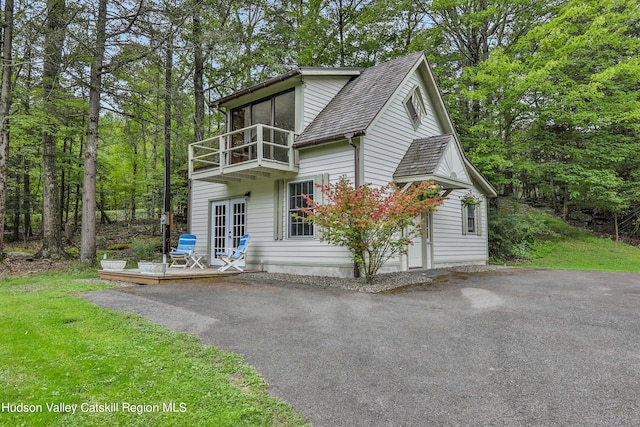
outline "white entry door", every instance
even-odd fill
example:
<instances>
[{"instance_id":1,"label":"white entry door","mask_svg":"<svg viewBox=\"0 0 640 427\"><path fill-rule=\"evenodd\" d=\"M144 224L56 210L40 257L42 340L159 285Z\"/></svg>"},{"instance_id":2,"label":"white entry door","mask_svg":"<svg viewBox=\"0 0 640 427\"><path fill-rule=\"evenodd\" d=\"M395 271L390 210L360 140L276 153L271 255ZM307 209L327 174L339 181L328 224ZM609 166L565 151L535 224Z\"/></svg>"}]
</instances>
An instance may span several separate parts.
<instances>
[{"instance_id":1,"label":"white entry door","mask_svg":"<svg viewBox=\"0 0 640 427\"><path fill-rule=\"evenodd\" d=\"M422 231L421 235L413 240L413 244L408 247L408 268L413 268L428 269L432 268L432 254L431 215L424 213L420 217L420 222Z\"/></svg>"},{"instance_id":2,"label":"white entry door","mask_svg":"<svg viewBox=\"0 0 640 427\"><path fill-rule=\"evenodd\" d=\"M238 245L242 236L246 233L246 203L245 199L234 199L230 200L211 202L210 245L209 249L211 265L222 265L222 262L216 258L216 253L235 249ZM244 259L238 265L244 267Z\"/></svg>"}]
</instances>

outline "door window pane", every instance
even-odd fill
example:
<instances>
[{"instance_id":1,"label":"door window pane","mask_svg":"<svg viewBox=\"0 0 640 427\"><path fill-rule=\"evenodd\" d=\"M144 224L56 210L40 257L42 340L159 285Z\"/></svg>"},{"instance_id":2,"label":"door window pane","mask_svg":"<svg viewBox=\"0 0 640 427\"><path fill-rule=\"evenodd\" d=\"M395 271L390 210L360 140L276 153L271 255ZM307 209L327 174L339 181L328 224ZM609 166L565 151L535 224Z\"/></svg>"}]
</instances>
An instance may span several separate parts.
<instances>
[{"instance_id":1,"label":"door window pane","mask_svg":"<svg viewBox=\"0 0 640 427\"><path fill-rule=\"evenodd\" d=\"M213 235L213 249L212 251L214 257L217 252L223 252L227 249L226 244L226 226L227 228L226 219L226 204L215 204L214 209L213 228L214 226Z\"/></svg>"}]
</instances>

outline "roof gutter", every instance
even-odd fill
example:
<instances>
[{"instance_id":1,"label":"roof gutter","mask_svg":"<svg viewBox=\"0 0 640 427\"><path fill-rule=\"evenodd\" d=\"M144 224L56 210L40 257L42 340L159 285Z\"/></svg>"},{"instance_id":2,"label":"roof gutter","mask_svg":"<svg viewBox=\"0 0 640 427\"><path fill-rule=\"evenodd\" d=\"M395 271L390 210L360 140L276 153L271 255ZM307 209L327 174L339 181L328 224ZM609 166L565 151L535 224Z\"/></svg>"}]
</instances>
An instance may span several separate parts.
<instances>
[{"instance_id":1,"label":"roof gutter","mask_svg":"<svg viewBox=\"0 0 640 427\"><path fill-rule=\"evenodd\" d=\"M343 136L347 139L349 145L354 149L354 186L356 189L360 187L360 167L359 152L359 148L353 141L355 134L353 133L348 133Z\"/></svg>"},{"instance_id":2,"label":"roof gutter","mask_svg":"<svg viewBox=\"0 0 640 427\"><path fill-rule=\"evenodd\" d=\"M351 135L351 138L362 136L366 134L365 130L359 130L351 132L338 134L330 136L320 138L312 140L294 144L294 148L304 148L312 146L319 145L325 143L348 139L346 135Z\"/></svg>"}]
</instances>

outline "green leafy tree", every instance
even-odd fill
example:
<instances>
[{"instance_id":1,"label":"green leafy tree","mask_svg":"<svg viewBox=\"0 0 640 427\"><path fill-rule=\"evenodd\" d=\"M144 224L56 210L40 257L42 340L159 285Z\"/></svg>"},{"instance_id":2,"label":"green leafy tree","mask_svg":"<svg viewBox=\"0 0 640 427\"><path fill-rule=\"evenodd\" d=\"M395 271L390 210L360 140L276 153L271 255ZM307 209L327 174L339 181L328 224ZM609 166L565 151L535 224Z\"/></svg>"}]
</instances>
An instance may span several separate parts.
<instances>
[{"instance_id":1,"label":"green leafy tree","mask_svg":"<svg viewBox=\"0 0 640 427\"><path fill-rule=\"evenodd\" d=\"M528 72L525 80L529 87L528 97L535 100L535 119L523 135L532 142L535 138L544 143L538 147L531 143L529 154L538 158L540 169L546 179L552 178L554 185L551 196L562 203L562 209L566 214L571 206L598 208L612 213L624 211L634 200L634 192L627 189L639 184L633 173L640 166L639 123L640 100L637 83L640 79L640 39L634 36L640 17L640 11L636 1L572 1L565 4L557 17L538 27L524 40L529 53L525 58Z\"/></svg>"},{"instance_id":2,"label":"green leafy tree","mask_svg":"<svg viewBox=\"0 0 640 427\"><path fill-rule=\"evenodd\" d=\"M463 74L465 70L478 66L488 59L492 51L498 48L508 51L532 28L540 22L545 22L562 0L542 2L535 0L505 0L501 1L471 0L428 0L419 3L420 8L428 17L431 23L425 31L420 48L427 52L432 63L456 124L467 149L474 147L476 140L469 128L486 118L482 103L466 96L463 92L476 89L476 83Z\"/></svg>"},{"instance_id":3,"label":"green leafy tree","mask_svg":"<svg viewBox=\"0 0 640 427\"><path fill-rule=\"evenodd\" d=\"M407 247L421 232L416 220L422 212L431 212L446 199L440 196L441 188L433 183L423 183L404 189L399 189L394 182L377 188L367 184L354 188L347 178L342 177L338 182L325 186L319 186L327 201L323 205L304 195L307 206L301 208L303 215L299 217L322 228L322 239L334 245L346 247L350 252L353 260L362 274L366 283L371 284L385 262L395 255L407 254Z\"/></svg>"},{"instance_id":4,"label":"green leafy tree","mask_svg":"<svg viewBox=\"0 0 640 427\"><path fill-rule=\"evenodd\" d=\"M574 209L593 209L611 214L616 218L638 202L638 169L640 165L640 148L638 140L640 101L637 83L640 79L638 24L640 20L640 10L635 1L586 0L563 2L549 18L537 24L510 46L492 50L485 61L465 70L464 77L472 84L461 94L478 105L484 117L466 129L466 142L472 141L470 158L502 189L502 193L542 199L567 215Z\"/></svg>"}]
</instances>

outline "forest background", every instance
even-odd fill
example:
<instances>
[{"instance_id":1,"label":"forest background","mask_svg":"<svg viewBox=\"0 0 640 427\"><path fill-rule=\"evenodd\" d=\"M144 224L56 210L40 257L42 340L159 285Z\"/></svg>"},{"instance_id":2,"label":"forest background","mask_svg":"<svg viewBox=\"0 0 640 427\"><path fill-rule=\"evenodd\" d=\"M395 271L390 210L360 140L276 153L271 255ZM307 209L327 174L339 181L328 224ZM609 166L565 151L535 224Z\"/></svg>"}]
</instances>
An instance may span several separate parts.
<instances>
[{"instance_id":1,"label":"forest background","mask_svg":"<svg viewBox=\"0 0 640 427\"><path fill-rule=\"evenodd\" d=\"M0 260L7 240L28 240L36 231L42 238L41 257L65 257L63 227L81 230L80 261L94 263L96 256L96 221L108 221L108 211L124 211L128 222L138 217L157 218L164 210L164 164L171 164L171 211L186 217L188 144L222 132L222 115L207 108L208 102L299 66L368 66L418 51L426 52L468 157L504 196L550 207L561 215L613 235L639 238L640 218L640 7L635 0L400 0L392 2L385 0L176 0L97 0L5 0L2 6L2 76L0 94Z\"/></svg>"}]
</instances>

